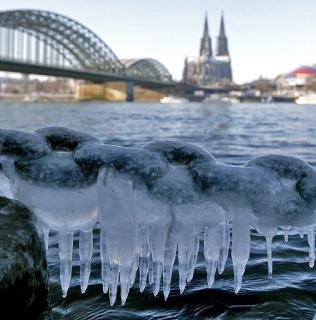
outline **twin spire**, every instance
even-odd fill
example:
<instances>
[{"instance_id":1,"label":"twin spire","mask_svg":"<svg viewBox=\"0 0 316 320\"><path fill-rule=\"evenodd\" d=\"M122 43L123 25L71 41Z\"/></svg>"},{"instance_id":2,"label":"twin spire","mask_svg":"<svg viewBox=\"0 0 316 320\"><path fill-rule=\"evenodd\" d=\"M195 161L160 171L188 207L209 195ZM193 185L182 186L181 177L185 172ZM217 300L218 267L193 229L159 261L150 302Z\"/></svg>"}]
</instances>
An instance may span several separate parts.
<instances>
[{"instance_id":1,"label":"twin spire","mask_svg":"<svg viewBox=\"0 0 316 320\"><path fill-rule=\"evenodd\" d=\"M225 30L224 16L222 12L221 18L219 35L217 38L216 56L229 56L228 43L228 42ZM201 39L200 52L200 56L207 57L209 58L213 56L211 38L209 34L208 21L207 12L205 15L204 29L203 36Z\"/></svg>"},{"instance_id":2,"label":"twin spire","mask_svg":"<svg viewBox=\"0 0 316 320\"><path fill-rule=\"evenodd\" d=\"M204 29L203 36L201 39L200 52L200 56L208 57L212 57L212 46L211 39L209 35L208 23L207 12L205 15Z\"/></svg>"}]
</instances>

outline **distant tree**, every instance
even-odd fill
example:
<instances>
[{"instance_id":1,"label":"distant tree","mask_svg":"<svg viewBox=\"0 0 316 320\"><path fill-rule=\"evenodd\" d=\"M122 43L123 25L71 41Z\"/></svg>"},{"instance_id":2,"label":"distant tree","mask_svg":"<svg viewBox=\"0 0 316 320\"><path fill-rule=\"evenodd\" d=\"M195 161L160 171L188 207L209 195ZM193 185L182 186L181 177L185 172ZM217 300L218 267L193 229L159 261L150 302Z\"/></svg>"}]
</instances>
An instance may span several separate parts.
<instances>
[{"instance_id":1,"label":"distant tree","mask_svg":"<svg viewBox=\"0 0 316 320\"><path fill-rule=\"evenodd\" d=\"M309 91L316 92L316 79L312 79L309 81L308 82L305 87L307 91Z\"/></svg>"},{"instance_id":2,"label":"distant tree","mask_svg":"<svg viewBox=\"0 0 316 320\"><path fill-rule=\"evenodd\" d=\"M269 92L273 90L274 89L274 85L272 81L271 80L260 77L259 79L254 81L252 84L254 89L259 91L263 93Z\"/></svg>"}]
</instances>

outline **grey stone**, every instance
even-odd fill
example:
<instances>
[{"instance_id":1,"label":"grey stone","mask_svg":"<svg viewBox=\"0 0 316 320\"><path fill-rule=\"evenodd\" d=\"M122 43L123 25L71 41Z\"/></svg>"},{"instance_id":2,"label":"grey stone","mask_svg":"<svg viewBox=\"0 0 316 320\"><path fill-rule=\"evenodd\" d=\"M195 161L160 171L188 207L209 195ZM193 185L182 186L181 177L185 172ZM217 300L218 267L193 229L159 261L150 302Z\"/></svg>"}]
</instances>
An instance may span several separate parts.
<instances>
[{"instance_id":1,"label":"grey stone","mask_svg":"<svg viewBox=\"0 0 316 320\"><path fill-rule=\"evenodd\" d=\"M193 161L197 161L216 162L215 158L208 152L200 147L189 143L184 143L176 141L155 141L148 144L144 146L144 149L161 154L171 163L186 165Z\"/></svg>"},{"instance_id":2,"label":"grey stone","mask_svg":"<svg viewBox=\"0 0 316 320\"><path fill-rule=\"evenodd\" d=\"M300 159L295 157L283 155L279 155L275 154L276 155L267 155L258 157L251 160L246 163L245 166L261 167L271 171L275 172L278 176L291 179L301 179L309 175L312 175L314 171L311 165Z\"/></svg>"},{"instance_id":3,"label":"grey stone","mask_svg":"<svg viewBox=\"0 0 316 320\"><path fill-rule=\"evenodd\" d=\"M100 140L93 136L89 134L79 131L62 127L48 127L37 130L36 129L36 133L45 138L46 140L51 146L54 150L63 151L71 151L78 147L79 144L87 142L100 142Z\"/></svg>"},{"instance_id":4,"label":"grey stone","mask_svg":"<svg viewBox=\"0 0 316 320\"><path fill-rule=\"evenodd\" d=\"M50 153L51 151L44 138L39 135L35 133L29 133L17 130L4 129L0 129L0 155L8 155L16 157L30 158L34 159L36 158L40 158Z\"/></svg>"},{"instance_id":5,"label":"grey stone","mask_svg":"<svg viewBox=\"0 0 316 320\"><path fill-rule=\"evenodd\" d=\"M47 313L48 307L48 273L46 257L43 241L39 236L30 210L20 202L3 197L0 197L0 299L1 319L36 319L43 318L43 315Z\"/></svg>"},{"instance_id":6,"label":"grey stone","mask_svg":"<svg viewBox=\"0 0 316 320\"><path fill-rule=\"evenodd\" d=\"M164 158L159 155L158 153L143 149L131 148L94 143L84 144L82 147L78 148L74 154L74 160L83 168L98 168L104 166L114 168L120 172L127 173L138 176L145 180L146 184L164 175L167 171L167 164Z\"/></svg>"},{"instance_id":7,"label":"grey stone","mask_svg":"<svg viewBox=\"0 0 316 320\"><path fill-rule=\"evenodd\" d=\"M95 183L97 179L98 170L93 168L88 169L86 168L82 168L74 161L70 152L64 152L60 153L54 152L49 155L40 159L30 160L23 160L15 161L14 165L16 172L22 179L27 180L39 185L54 187L83 188Z\"/></svg>"}]
</instances>

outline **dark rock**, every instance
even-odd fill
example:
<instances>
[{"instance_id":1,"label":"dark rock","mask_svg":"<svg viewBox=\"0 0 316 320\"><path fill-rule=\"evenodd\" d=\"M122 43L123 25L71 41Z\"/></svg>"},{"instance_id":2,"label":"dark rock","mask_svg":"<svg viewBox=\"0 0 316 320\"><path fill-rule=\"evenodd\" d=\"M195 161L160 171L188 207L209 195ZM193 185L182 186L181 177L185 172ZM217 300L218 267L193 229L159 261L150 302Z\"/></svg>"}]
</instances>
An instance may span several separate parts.
<instances>
[{"instance_id":1,"label":"dark rock","mask_svg":"<svg viewBox=\"0 0 316 320\"><path fill-rule=\"evenodd\" d=\"M280 155L264 155L266 156L261 156L253 159L247 162L244 166L253 167L261 167L268 170L275 172L278 176L291 179L301 179L309 175L314 173L313 168L309 164L302 160L298 158L290 156Z\"/></svg>"},{"instance_id":2,"label":"dark rock","mask_svg":"<svg viewBox=\"0 0 316 320\"><path fill-rule=\"evenodd\" d=\"M27 180L39 185L57 188L57 187L80 188L87 187L96 182L97 178L98 170L94 168L88 169L80 167L73 159L71 153L67 152L57 153L54 152L49 155L40 159L30 160L23 160L15 161L15 169L17 173L22 179Z\"/></svg>"},{"instance_id":3,"label":"dark rock","mask_svg":"<svg viewBox=\"0 0 316 320\"><path fill-rule=\"evenodd\" d=\"M79 144L87 142L100 142L100 140L93 136L89 134L79 131L62 127L49 127L43 128L36 131L39 135L45 138L47 142L51 145L54 150L63 151L72 151L77 148Z\"/></svg>"},{"instance_id":4,"label":"dark rock","mask_svg":"<svg viewBox=\"0 0 316 320\"><path fill-rule=\"evenodd\" d=\"M51 151L44 138L39 135L35 133L29 133L17 130L4 129L0 129L0 154L34 159L36 158L40 158L50 153Z\"/></svg>"},{"instance_id":5,"label":"dark rock","mask_svg":"<svg viewBox=\"0 0 316 320\"><path fill-rule=\"evenodd\" d=\"M175 164L186 165L194 161L202 161L214 163L216 162L215 158L208 152L202 148L198 146L189 143L185 143L176 141L156 141L148 144L144 146L144 150L145 149L162 154L170 163Z\"/></svg>"},{"instance_id":6,"label":"dark rock","mask_svg":"<svg viewBox=\"0 0 316 320\"><path fill-rule=\"evenodd\" d=\"M315 207L316 197L316 173L314 173L308 175L302 179L297 181L296 186L296 190L300 195L308 204L313 204Z\"/></svg>"},{"instance_id":7,"label":"dark rock","mask_svg":"<svg viewBox=\"0 0 316 320\"><path fill-rule=\"evenodd\" d=\"M48 308L48 273L46 257L43 241L39 236L30 210L20 202L3 197L0 197L0 299L1 319L42 319L47 312Z\"/></svg>"},{"instance_id":8,"label":"dark rock","mask_svg":"<svg viewBox=\"0 0 316 320\"><path fill-rule=\"evenodd\" d=\"M83 168L99 168L103 166L114 168L120 172L135 175L141 177L147 183L166 174L167 170L167 163L164 158L159 155L158 153L143 149L131 148L95 143L91 143L89 144L84 144L82 147L78 148L74 154L74 160Z\"/></svg>"}]
</instances>

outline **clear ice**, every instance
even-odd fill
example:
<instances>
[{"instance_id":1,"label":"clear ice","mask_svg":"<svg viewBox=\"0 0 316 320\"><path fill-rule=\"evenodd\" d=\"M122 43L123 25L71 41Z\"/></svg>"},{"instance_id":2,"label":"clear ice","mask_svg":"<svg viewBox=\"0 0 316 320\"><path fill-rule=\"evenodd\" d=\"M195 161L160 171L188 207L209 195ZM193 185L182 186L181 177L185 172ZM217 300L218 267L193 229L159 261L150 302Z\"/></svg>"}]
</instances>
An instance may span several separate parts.
<instances>
[{"instance_id":1,"label":"clear ice","mask_svg":"<svg viewBox=\"0 0 316 320\"><path fill-rule=\"evenodd\" d=\"M164 298L168 298L174 263L178 263L180 295L184 290L187 284L193 279L201 240L203 244L208 287L212 287L216 274L224 271L227 258L231 254L234 272L234 289L237 294L242 287L242 280L250 254L250 232L252 228L266 238L268 273L272 277L272 249L274 236L282 233L286 242L291 234L307 235L309 249L309 266L313 268L315 259L315 247L314 228L315 222L316 176L314 170L305 162L294 157L272 155L255 158L242 166L231 166L220 164L206 151L193 145L170 142L155 142L138 149L105 145L94 139L66 129L61 134L49 128L38 131L50 144L52 149L41 148L33 150L30 144L25 152L39 152L39 156L33 159L26 156L20 158L2 147L0 179L0 194L21 200L32 209L43 231L43 235L47 249L50 229L58 233L60 264L60 279L63 297L67 295L71 280L73 241L73 233L79 231L80 280L81 292L85 292L88 287L93 249L93 228L100 223L100 255L103 292L109 294L110 304L114 305L119 291L121 303L125 302L138 274L140 292L151 284L154 296L162 291ZM13 133L0 131L4 137ZM17 143L24 137L17 136ZM38 144L42 141L36 137Z\"/></svg>"}]
</instances>

